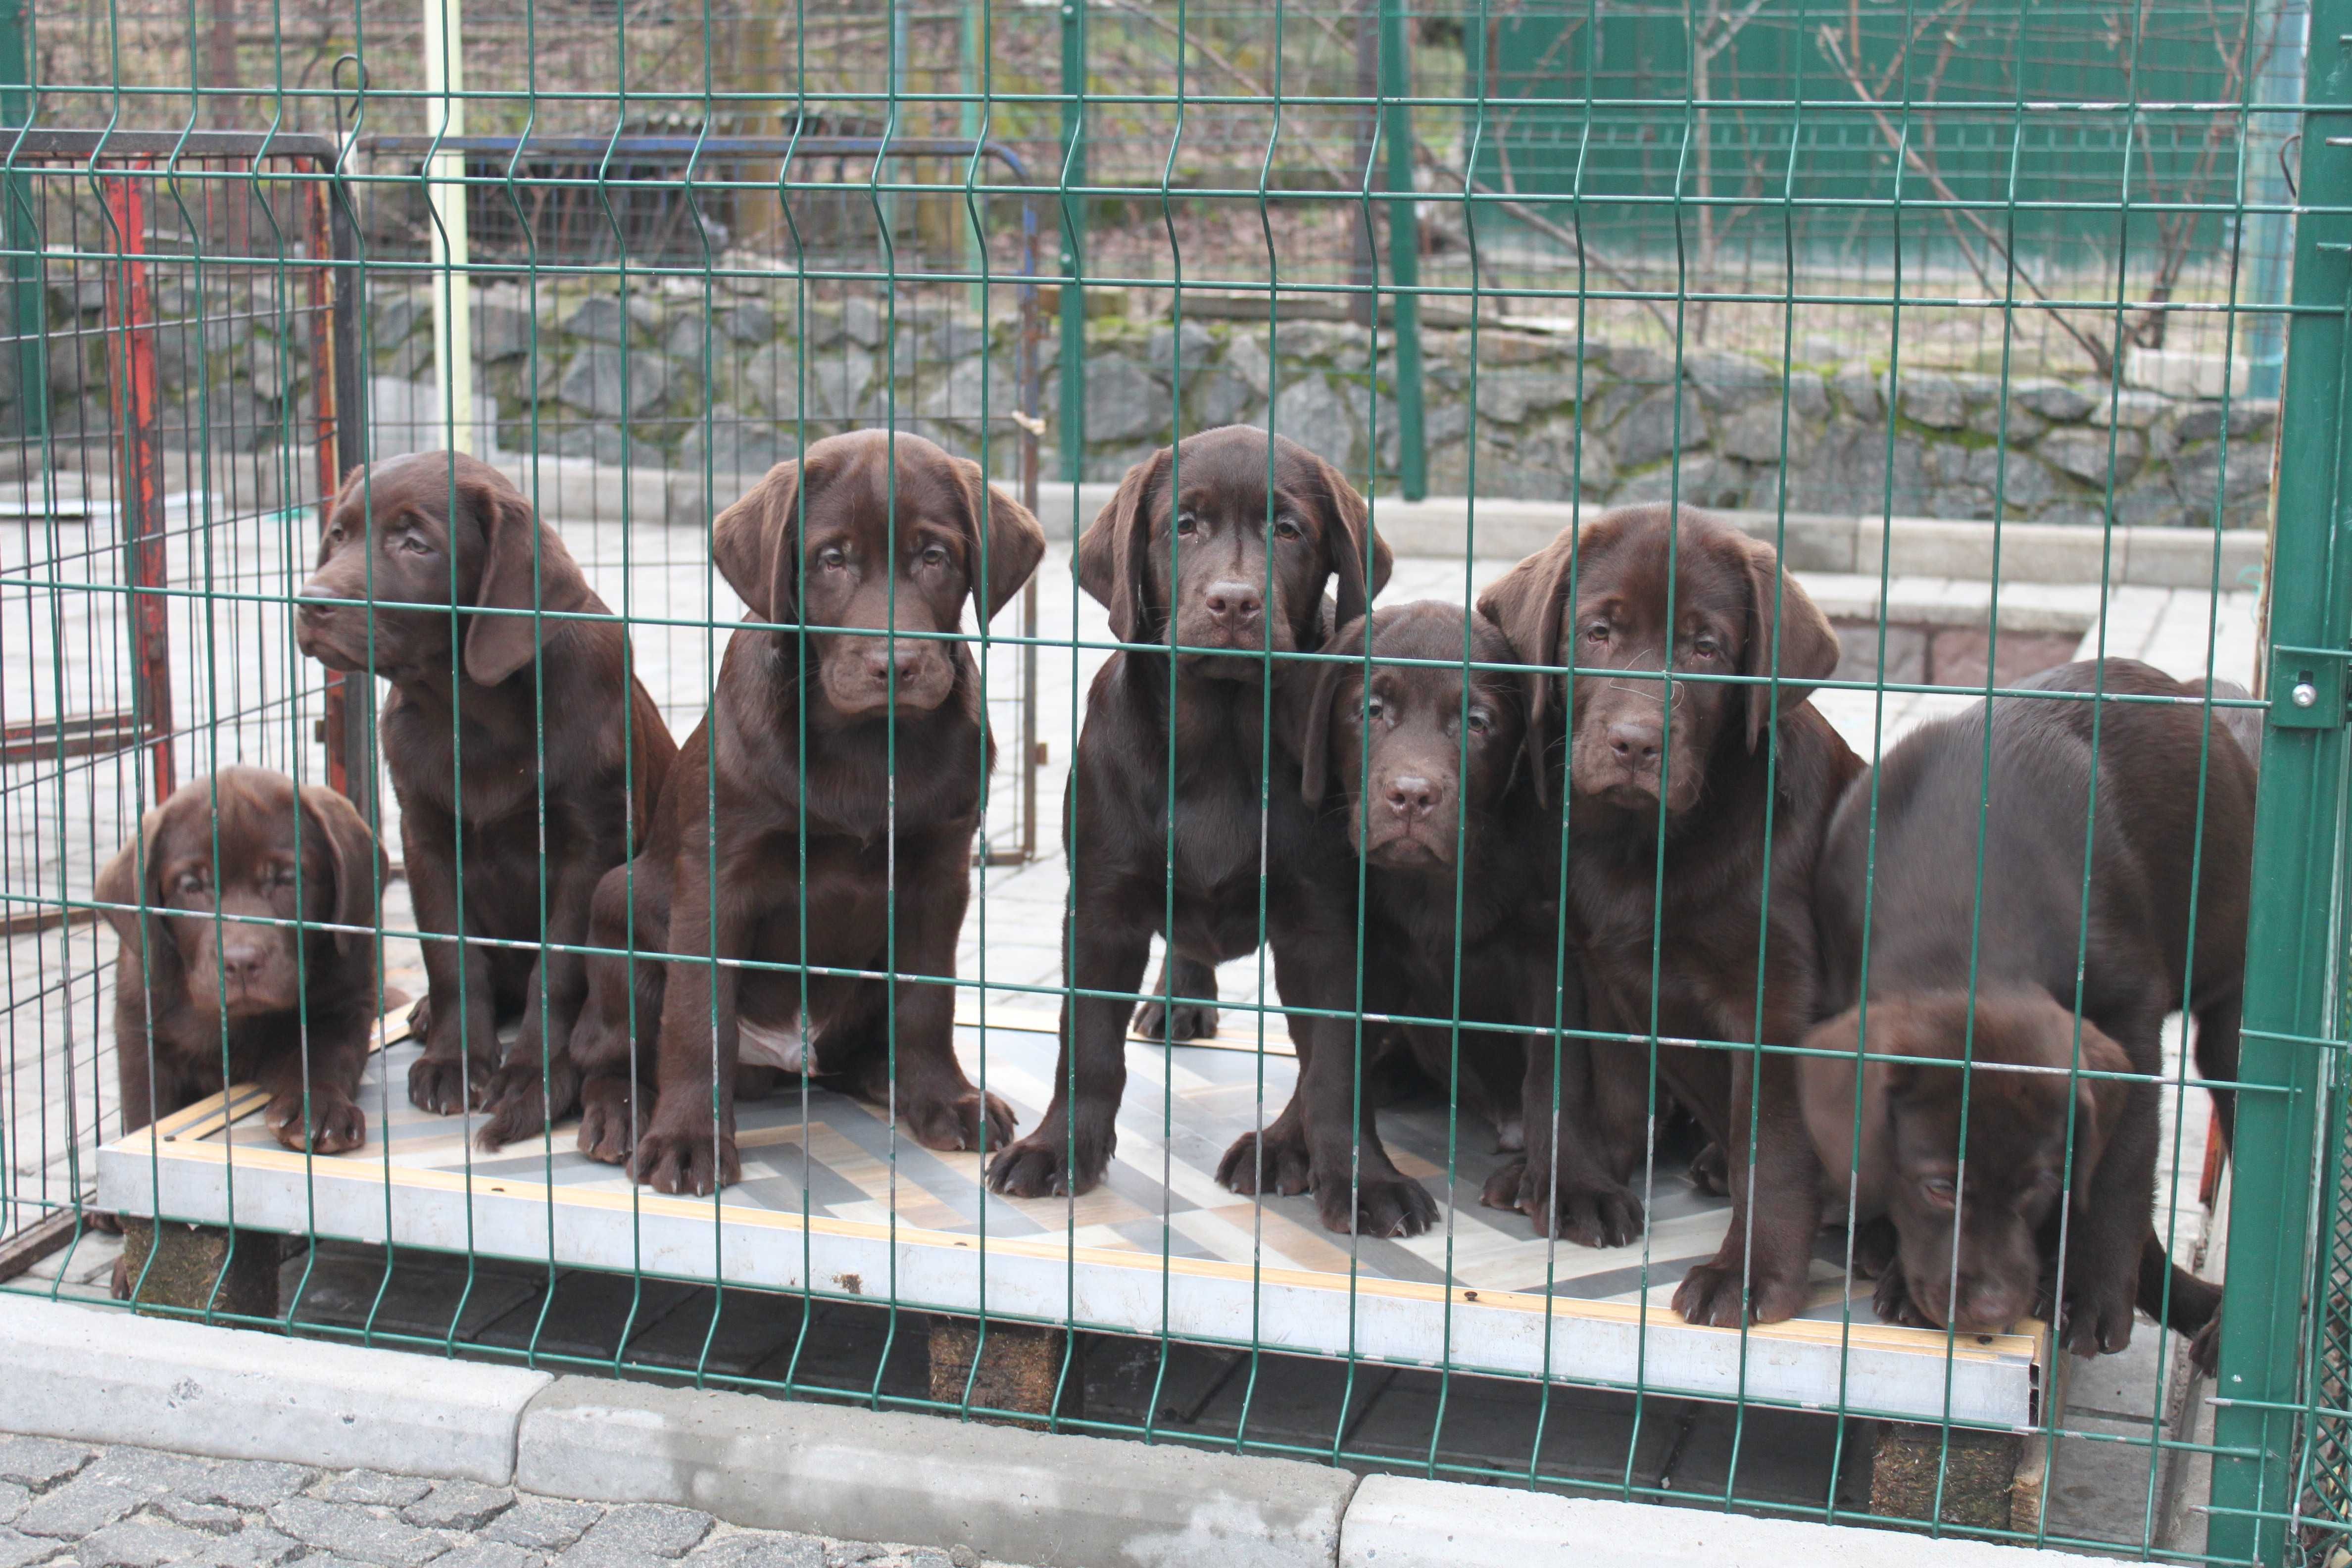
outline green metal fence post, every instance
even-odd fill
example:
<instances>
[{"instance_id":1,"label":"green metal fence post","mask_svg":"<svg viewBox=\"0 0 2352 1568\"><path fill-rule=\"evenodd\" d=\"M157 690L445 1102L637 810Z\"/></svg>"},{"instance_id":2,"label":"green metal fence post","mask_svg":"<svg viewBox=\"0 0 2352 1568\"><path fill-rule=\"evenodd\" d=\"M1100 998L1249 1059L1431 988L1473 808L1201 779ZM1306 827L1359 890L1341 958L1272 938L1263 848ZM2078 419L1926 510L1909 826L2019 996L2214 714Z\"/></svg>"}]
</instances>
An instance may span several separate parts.
<instances>
[{"instance_id":1,"label":"green metal fence post","mask_svg":"<svg viewBox=\"0 0 2352 1568\"><path fill-rule=\"evenodd\" d=\"M1393 285L1394 374L1400 448L1399 484L1404 499L1417 501L1427 494L1418 287L1419 237L1412 119L1410 57L1407 48L1402 0L1380 0L1380 83L1388 158L1390 262Z\"/></svg>"},{"instance_id":2,"label":"green metal fence post","mask_svg":"<svg viewBox=\"0 0 2352 1568\"><path fill-rule=\"evenodd\" d=\"M17 344L16 372L22 437L35 440L46 436L48 390L43 365L42 342L47 323L40 269L40 242L30 174L14 169L0 179L0 239L8 252L12 330ZM0 136L31 124L30 59L25 25L27 0L0 0Z\"/></svg>"},{"instance_id":3,"label":"green metal fence post","mask_svg":"<svg viewBox=\"0 0 2352 1568\"><path fill-rule=\"evenodd\" d=\"M2352 129L2352 81L2344 38L2352 34L2352 0L2318 0L2308 69L2291 301L2272 573L2272 715L2264 749L2252 886L2263 890L2251 910L2241 1080L2261 1087L2238 1096L2236 1147L2260 1154L2234 1163L2216 1438L2226 1456L2214 1460L2210 1552L2220 1560L2281 1563L2285 1548L2282 1517L2292 1502L2306 1276L2320 1048L2333 1024L2332 875L2347 754L2342 673L2352 598L2344 579L2352 552L2337 547L2352 497L2347 388L2347 310L2352 285L2352 146L2331 144Z\"/></svg>"},{"instance_id":4,"label":"green metal fence post","mask_svg":"<svg viewBox=\"0 0 2352 1568\"><path fill-rule=\"evenodd\" d=\"M1064 179L1063 231L1059 295L1061 341L1058 358L1059 440L1064 479L1075 482L1082 478L1085 434L1085 302L1079 283L1086 222L1086 197L1068 194L1086 181L1087 132L1082 98L1087 86L1087 0L1062 0L1062 62Z\"/></svg>"}]
</instances>

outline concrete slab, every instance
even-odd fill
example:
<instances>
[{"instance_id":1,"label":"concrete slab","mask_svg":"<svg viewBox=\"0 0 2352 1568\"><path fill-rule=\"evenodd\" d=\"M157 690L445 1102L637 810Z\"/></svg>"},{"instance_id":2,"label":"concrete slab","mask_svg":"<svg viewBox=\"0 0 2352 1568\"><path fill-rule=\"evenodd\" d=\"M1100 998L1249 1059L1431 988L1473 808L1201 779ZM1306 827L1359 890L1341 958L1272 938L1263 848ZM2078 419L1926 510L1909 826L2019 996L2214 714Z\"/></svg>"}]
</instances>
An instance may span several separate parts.
<instances>
[{"instance_id":1,"label":"concrete slab","mask_svg":"<svg viewBox=\"0 0 2352 1568\"><path fill-rule=\"evenodd\" d=\"M1781 1568L1800 1563L1813 1568L2057 1568L2081 1560L2060 1552L1701 1510L1520 1492L1455 1483L1380 1476L1366 1479L1350 1505L1341 1536L1340 1568L1456 1568L1470 1563L1583 1568Z\"/></svg>"},{"instance_id":2,"label":"concrete slab","mask_svg":"<svg viewBox=\"0 0 2352 1568\"><path fill-rule=\"evenodd\" d=\"M565 1377L537 1397L522 1419L517 1485L530 1491L612 1501L658 1501L699 1509L740 1524L971 1547L984 1556L1057 1568L1325 1568L1335 1561L1353 1475L1324 1467L862 1410Z\"/></svg>"},{"instance_id":3,"label":"concrete slab","mask_svg":"<svg viewBox=\"0 0 2352 1568\"><path fill-rule=\"evenodd\" d=\"M0 1293L0 1342L9 1346L8 1426L17 1432L79 1441L134 1444L225 1458L383 1469L505 1485L512 1477L517 1425L527 1402L551 1381L545 1373L459 1363L144 1317L130 1333L125 1313Z\"/></svg>"}]
</instances>

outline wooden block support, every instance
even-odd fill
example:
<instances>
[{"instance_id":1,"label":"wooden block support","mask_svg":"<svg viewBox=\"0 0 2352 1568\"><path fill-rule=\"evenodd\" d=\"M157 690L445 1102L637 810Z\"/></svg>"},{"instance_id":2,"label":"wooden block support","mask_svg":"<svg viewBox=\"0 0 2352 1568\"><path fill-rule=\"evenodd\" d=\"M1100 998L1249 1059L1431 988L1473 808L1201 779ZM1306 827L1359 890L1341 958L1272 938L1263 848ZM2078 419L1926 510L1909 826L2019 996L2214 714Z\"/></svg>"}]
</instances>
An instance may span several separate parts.
<instances>
[{"instance_id":1,"label":"wooden block support","mask_svg":"<svg viewBox=\"0 0 2352 1568\"><path fill-rule=\"evenodd\" d=\"M1022 1425L1042 1424L1045 1416L1077 1415L1082 1389L1081 1368L1073 1361L1057 1411L1055 1402L1056 1386L1062 1383L1068 1342L1067 1331L998 1321L988 1322L983 1339L979 1320L934 1314L929 1332L929 1393L933 1401L961 1405L968 1393L972 1409L1026 1413L1038 1418L1036 1422L1015 1422L1009 1416L984 1417ZM977 1376L971 1374L976 1350L981 1360Z\"/></svg>"},{"instance_id":2,"label":"wooden block support","mask_svg":"<svg viewBox=\"0 0 2352 1568\"><path fill-rule=\"evenodd\" d=\"M1927 1521L1937 1515L1939 1481L1943 1523L2006 1531L2020 1514L2016 1497L2021 1487L2039 1489L2039 1445L2030 1454L2026 1438L2017 1434L1953 1429L1947 1447L1945 1428L1931 1425L1885 1422L1877 1426L1871 1451L1869 1509L1877 1517ZM2021 1516L2032 1518L2035 1509L2030 1501Z\"/></svg>"},{"instance_id":3,"label":"wooden block support","mask_svg":"<svg viewBox=\"0 0 2352 1568\"><path fill-rule=\"evenodd\" d=\"M117 1297L126 1297L137 1287L136 1305L220 1313L233 1318L272 1319L278 1315L278 1286L281 1238L274 1233L152 1220L127 1215L122 1218L124 1247L115 1277Z\"/></svg>"}]
</instances>

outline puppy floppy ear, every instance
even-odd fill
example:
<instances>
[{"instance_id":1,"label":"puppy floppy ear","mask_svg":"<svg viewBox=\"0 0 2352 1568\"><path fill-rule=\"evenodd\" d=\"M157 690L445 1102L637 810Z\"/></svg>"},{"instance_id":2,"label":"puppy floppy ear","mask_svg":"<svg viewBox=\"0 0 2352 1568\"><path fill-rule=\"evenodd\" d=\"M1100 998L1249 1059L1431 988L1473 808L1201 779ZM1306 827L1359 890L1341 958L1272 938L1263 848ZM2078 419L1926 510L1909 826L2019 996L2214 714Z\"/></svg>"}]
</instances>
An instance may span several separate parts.
<instances>
[{"instance_id":1,"label":"puppy floppy ear","mask_svg":"<svg viewBox=\"0 0 2352 1568\"><path fill-rule=\"evenodd\" d=\"M1312 694L1298 722L1297 743L1302 768L1301 794L1307 805L1319 807L1329 787L1329 724L1337 695L1349 675L1361 668L1334 660L1319 663ZM1360 617L1344 623L1320 650L1327 653L1360 652L1364 649L1364 626Z\"/></svg>"},{"instance_id":2,"label":"puppy floppy ear","mask_svg":"<svg viewBox=\"0 0 2352 1568\"><path fill-rule=\"evenodd\" d=\"M2106 1145L2121 1125L2132 1086L2120 1079L2077 1079L2072 1195L2078 1212L2090 1202L2092 1181ZM2081 1071L2129 1074L2136 1068L2120 1044L2084 1018L2081 1025ZM2063 1041L2056 1059L2063 1063L2072 1058L2071 1040ZM2072 1031L2074 1016L2060 1012L2053 1023Z\"/></svg>"},{"instance_id":3,"label":"puppy floppy ear","mask_svg":"<svg viewBox=\"0 0 2352 1568\"><path fill-rule=\"evenodd\" d=\"M1564 603L1578 542L1574 527L1563 531L1551 543L1524 560L1477 597L1476 611L1501 629L1517 661L1546 667L1559 663L1559 627L1568 608ZM1549 721L1559 675L1530 672L1525 746L1541 773L1548 761Z\"/></svg>"},{"instance_id":4,"label":"puppy floppy ear","mask_svg":"<svg viewBox=\"0 0 2352 1568\"><path fill-rule=\"evenodd\" d=\"M1300 448L1301 455L1311 464L1324 499L1324 538L1327 554L1335 581L1338 622L1343 624L1369 614L1370 601L1383 590L1391 573L1392 556L1388 545L1373 532L1369 505L1335 466L1318 455Z\"/></svg>"},{"instance_id":5,"label":"puppy floppy ear","mask_svg":"<svg viewBox=\"0 0 2352 1568\"><path fill-rule=\"evenodd\" d=\"M796 621L803 467L801 460L788 460L773 466L751 489L719 513L713 525L711 553L716 567L758 620L783 626Z\"/></svg>"},{"instance_id":6,"label":"puppy floppy ear","mask_svg":"<svg viewBox=\"0 0 2352 1568\"><path fill-rule=\"evenodd\" d=\"M159 869L155 855L168 802L143 813L138 833L100 869L93 885L93 899L105 903L142 908L110 909L102 912L125 948L135 948L142 942L145 907L161 902Z\"/></svg>"},{"instance_id":7,"label":"puppy floppy ear","mask_svg":"<svg viewBox=\"0 0 2352 1568\"><path fill-rule=\"evenodd\" d=\"M1117 492L1084 531L1077 549L1079 584L1108 608L1114 636L1122 642L1141 642L1155 635L1161 610L1151 599L1150 567L1150 501L1171 467L1172 448L1164 447L1129 470Z\"/></svg>"},{"instance_id":8,"label":"puppy floppy ear","mask_svg":"<svg viewBox=\"0 0 2352 1568\"><path fill-rule=\"evenodd\" d=\"M1740 673L1765 678L1774 674L1776 596L1778 601L1778 711L1787 714L1811 694L1815 683L1833 676L1841 659L1841 643L1830 622L1792 575L1781 573L1776 550L1769 542L1737 534L1749 577L1750 601L1749 629ZM1774 687L1768 683L1749 684L1746 690L1747 745L1752 753L1771 724L1774 710Z\"/></svg>"},{"instance_id":9,"label":"puppy floppy ear","mask_svg":"<svg viewBox=\"0 0 2352 1568\"><path fill-rule=\"evenodd\" d=\"M325 839L335 876L331 921L339 927L373 927L376 923L378 889L389 875L389 859L354 805L342 795L321 785L304 785L299 792L304 817ZM365 931L340 931L333 934L338 951L347 955L364 950L371 939Z\"/></svg>"},{"instance_id":10,"label":"puppy floppy ear","mask_svg":"<svg viewBox=\"0 0 2352 1568\"><path fill-rule=\"evenodd\" d=\"M527 499L496 472L460 475L455 491L456 503L469 514L481 533L482 554L473 603L478 609L524 613L472 616L462 645L467 679L486 687L499 685L537 658L543 626L527 614L536 606L548 611L572 612L585 608L590 597L585 579L556 533L541 525Z\"/></svg>"},{"instance_id":11,"label":"puppy floppy ear","mask_svg":"<svg viewBox=\"0 0 2352 1568\"><path fill-rule=\"evenodd\" d=\"M1041 525L1027 509L988 482L977 462L958 458L966 501L966 530L980 617L984 624L1028 583L1044 553L1045 540Z\"/></svg>"}]
</instances>

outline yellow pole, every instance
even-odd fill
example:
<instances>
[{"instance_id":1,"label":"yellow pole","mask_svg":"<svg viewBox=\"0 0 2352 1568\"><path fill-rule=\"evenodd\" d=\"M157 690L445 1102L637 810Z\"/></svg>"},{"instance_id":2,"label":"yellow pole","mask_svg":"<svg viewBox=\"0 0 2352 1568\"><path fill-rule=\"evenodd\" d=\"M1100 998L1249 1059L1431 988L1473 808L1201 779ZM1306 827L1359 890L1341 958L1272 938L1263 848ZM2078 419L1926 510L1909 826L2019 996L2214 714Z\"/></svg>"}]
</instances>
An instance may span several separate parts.
<instances>
[{"instance_id":1,"label":"yellow pole","mask_svg":"<svg viewBox=\"0 0 2352 1568\"><path fill-rule=\"evenodd\" d=\"M436 153L427 168L427 195L434 215L432 248L435 310L434 360L436 405L443 421L446 447L471 453L476 444L471 364L470 286L466 275L468 248L463 153ZM465 135L461 0L423 0L425 89L440 105L439 134L446 140Z\"/></svg>"}]
</instances>

